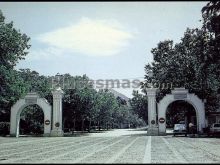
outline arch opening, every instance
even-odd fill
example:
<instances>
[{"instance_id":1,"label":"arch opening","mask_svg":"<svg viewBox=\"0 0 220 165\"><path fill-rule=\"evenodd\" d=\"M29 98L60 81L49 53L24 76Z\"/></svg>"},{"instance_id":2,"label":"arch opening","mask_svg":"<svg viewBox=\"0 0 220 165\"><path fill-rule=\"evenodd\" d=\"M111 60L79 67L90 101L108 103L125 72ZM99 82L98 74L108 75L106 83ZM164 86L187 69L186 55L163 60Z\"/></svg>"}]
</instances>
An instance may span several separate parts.
<instances>
[{"instance_id":1,"label":"arch opening","mask_svg":"<svg viewBox=\"0 0 220 165\"><path fill-rule=\"evenodd\" d=\"M193 125L197 126L197 116L196 111L193 105L187 101L183 100L176 100L178 101L174 101L169 104L166 110L166 133L171 132L172 132L175 124L177 124L184 123L186 126L187 132L189 132L189 123L193 123Z\"/></svg>"},{"instance_id":2,"label":"arch opening","mask_svg":"<svg viewBox=\"0 0 220 165\"><path fill-rule=\"evenodd\" d=\"M29 135L33 136L42 135L44 134L44 113L42 109L39 105L35 104L31 105L29 105L23 108L21 111L19 118L20 118L19 125L19 134L20 136Z\"/></svg>"}]
</instances>

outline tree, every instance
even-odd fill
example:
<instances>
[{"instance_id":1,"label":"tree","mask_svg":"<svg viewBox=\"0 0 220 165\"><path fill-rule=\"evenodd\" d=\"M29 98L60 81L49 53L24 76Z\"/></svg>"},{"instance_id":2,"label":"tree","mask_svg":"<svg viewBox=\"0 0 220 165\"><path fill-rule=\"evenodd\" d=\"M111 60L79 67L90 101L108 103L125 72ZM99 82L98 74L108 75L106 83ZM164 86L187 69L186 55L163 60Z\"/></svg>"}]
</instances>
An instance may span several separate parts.
<instances>
[{"instance_id":1,"label":"tree","mask_svg":"<svg viewBox=\"0 0 220 165\"><path fill-rule=\"evenodd\" d=\"M172 40L166 40L158 43L157 47L152 49L152 53L154 58L153 62L146 65L145 68L146 75L145 76L146 81L142 83L142 88L144 92L146 87L148 87L148 83L155 83L159 84L168 83L172 83L174 87L184 87L190 90L188 92L194 93L200 97L205 103L206 112L211 111L216 111L219 107L220 79L219 75L220 75L220 26L219 22L220 18L220 2L210 2L202 9L203 17L203 27L193 29L187 28L184 34L179 43L174 44ZM157 96L157 101L163 98L166 94L171 92L171 88L165 89L159 87L159 92ZM153 75L149 74L153 72Z\"/></svg>"},{"instance_id":2,"label":"tree","mask_svg":"<svg viewBox=\"0 0 220 165\"><path fill-rule=\"evenodd\" d=\"M29 69L20 69L18 72L20 77L22 78L24 82L23 82L26 88L26 92L24 93L31 92L36 92L42 97L46 97L51 94L51 85L50 78L47 77L39 74L37 71L32 71Z\"/></svg>"},{"instance_id":3,"label":"tree","mask_svg":"<svg viewBox=\"0 0 220 165\"><path fill-rule=\"evenodd\" d=\"M29 43L27 42L31 39L25 34L21 34L20 30L16 30L13 26L13 22L7 23L5 23L5 17L4 17L2 12L0 10L0 116L1 114L5 114L7 115L2 118L6 118L5 120L9 121L10 108L17 100L19 97L25 94L25 87L24 82L19 76L19 75L15 69L14 71L14 67L18 61L19 60L24 59L28 52L27 51L30 47Z\"/></svg>"},{"instance_id":4,"label":"tree","mask_svg":"<svg viewBox=\"0 0 220 165\"><path fill-rule=\"evenodd\" d=\"M133 96L133 98L129 100L129 102L131 106L132 111L139 116L139 118L144 120L146 124L147 122L148 124L148 100L146 96L142 94L138 93L139 92L134 90L132 94Z\"/></svg>"},{"instance_id":5,"label":"tree","mask_svg":"<svg viewBox=\"0 0 220 165\"><path fill-rule=\"evenodd\" d=\"M27 51L30 47L30 45L28 45L28 41L31 39L25 34L20 33L20 30L15 30L17 29L13 28L13 22L7 23L3 22L5 21L5 17L3 15L1 11L0 12L0 50L1 54L0 59L0 65L5 67L7 69L11 69L15 66L18 61L19 60L24 59L28 52Z\"/></svg>"},{"instance_id":6,"label":"tree","mask_svg":"<svg viewBox=\"0 0 220 165\"><path fill-rule=\"evenodd\" d=\"M76 76L74 77L68 74L65 74L64 76L66 80L75 85L69 85L73 87L64 89L64 93L65 93L63 101L63 106L64 112L63 110L64 119L67 123L65 124L70 126L67 126L70 127L71 123L72 120L73 122L73 130L75 130L75 127L76 121L81 121L81 129L83 132L84 128L84 121L87 120L89 121L88 130L89 132L90 130L91 123L94 118L95 118L96 114L96 109L94 108L94 104L96 96L96 91L93 87L89 80L89 79L86 75L80 76Z\"/></svg>"},{"instance_id":7,"label":"tree","mask_svg":"<svg viewBox=\"0 0 220 165\"><path fill-rule=\"evenodd\" d=\"M209 32L213 32L215 35L215 37L219 37L220 33L220 12L219 14L220 8L220 1L211 1L207 3L207 5L202 8L202 12L204 21L204 26Z\"/></svg>"},{"instance_id":8,"label":"tree","mask_svg":"<svg viewBox=\"0 0 220 165\"><path fill-rule=\"evenodd\" d=\"M215 66L211 67L215 69L215 73L219 75L220 68L219 64L220 64L220 26L220 2L218 1L210 1L207 5L202 8L203 24L203 28L207 33L210 37L210 44L212 47L212 51L210 52L209 53L212 58L213 63L214 65ZM218 82L220 78L218 75ZM220 87L218 90L220 91ZM219 91L218 94L220 93ZM219 97L218 99L220 99Z\"/></svg>"},{"instance_id":9,"label":"tree","mask_svg":"<svg viewBox=\"0 0 220 165\"><path fill-rule=\"evenodd\" d=\"M115 110L117 110L118 106L117 101L113 94L111 93L107 90L99 90L98 92L99 96L98 100L97 98L98 103L95 103L99 105L98 107L98 111L97 120L99 124L99 130L102 124L107 130L109 124L112 120L112 115Z\"/></svg>"},{"instance_id":10,"label":"tree","mask_svg":"<svg viewBox=\"0 0 220 165\"><path fill-rule=\"evenodd\" d=\"M207 100L206 107L209 112L217 109L217 92L220 85L220 78L219 80L220 68L219 57L216 56L213 44L212 36L203 29L191 29L187 28L186 32L179 43L173 44L173 41L169 40L164 41L159 43L157 47L152 49L152 53L154 57L154 61L150 64L147 64L145 67L146 76L145 77L146 81L141 88L147 87L147 83L156 83L160 84L167 83L172 83L174 87L184 87L190 90L188 91L197 94L202 100ZM165 94L170 93L171 88L167 89L160 88L157 98L158 102ZM152 77L149 76L149 72L154 72Z\"/></svg>"}]
</instances>

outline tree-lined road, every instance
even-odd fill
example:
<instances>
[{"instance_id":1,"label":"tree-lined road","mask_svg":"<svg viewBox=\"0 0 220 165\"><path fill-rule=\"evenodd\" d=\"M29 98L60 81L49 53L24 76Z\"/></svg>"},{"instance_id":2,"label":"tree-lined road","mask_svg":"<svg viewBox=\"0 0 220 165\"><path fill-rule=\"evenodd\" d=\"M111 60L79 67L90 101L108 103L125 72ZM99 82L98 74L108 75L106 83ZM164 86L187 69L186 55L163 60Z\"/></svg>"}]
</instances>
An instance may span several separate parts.
<instances>
[{"instance_id":1,"label":"tree-lined road","mask_svg":"<svg viewBox=\"0 0 220 165\"><path fill-rule=\"evenodd\" d=\"M105 133L90 134L89 136L73 137L49 137L51 138L41 137L37 138L31 137L22 137L18 138L2 137L0 139L0 163L220 163L220 139L216 138L200 138L178 137L174 137L170 135L166 136L146 136L146 131L127 129L125 130L112 130Z\"/></svg>"}]
</instances>

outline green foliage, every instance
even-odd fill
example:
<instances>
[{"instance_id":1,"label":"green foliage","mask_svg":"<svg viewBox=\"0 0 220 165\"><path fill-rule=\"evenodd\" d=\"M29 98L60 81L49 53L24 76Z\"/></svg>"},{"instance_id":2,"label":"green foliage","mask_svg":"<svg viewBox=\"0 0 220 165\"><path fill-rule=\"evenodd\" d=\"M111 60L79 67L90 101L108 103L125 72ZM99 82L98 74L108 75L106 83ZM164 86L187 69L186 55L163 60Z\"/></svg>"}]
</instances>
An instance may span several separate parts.
<instances>
[{"instance_id":1,"label":"green foliage","mask_svg":"<svg viewBox=\"0 0 220 165\"><path fill-rule=\"evenodd\" d=\"M21 69L18 71L19 77L23 79L24 82L23 83L25 87L25 93L30 92L37 92L41 97L45 97L51 94L51 83L49 78L45 76L41 75L39 75L39 73L35 71L31 71L30 69Z\"/></svg>"},{"instance_id":2,"label":"green foliage","mask_svg":"<svg viewBox=\"0 0 220 165\"><path fill-rule=\"evenodd\" d=\"M25 87L23 79L21 78L16 70L14 70L14 67L18 61L18 60L23 59L25 55L26 57L27 51L30 47L28 44L29 39L26 34L22 34L19 30L16 30L13 26L13 22L7 23L5 23L5 18L2 13L0 10L0 111L7 111L8 114L11 106L15 103L17 99L25 93ZM9 121L9 119L6 120Z\"/></svg>"},{"instance_id":3,"label":"green foliage","mask_svg":"<svg viewBox=\"0 0 220 165\"><path fill-rule=\"evenodd\" d=\"M145 66L146 76L146 83L142 85L144 89L147 85L147 83L173 83L173 87L184 87L188 89L197 95L202 99L206 99L207 101L206 107L208 111L216 109L217 102L213 102L213 100L216 100L218 89L220 85L220 81L219 77L220 71L220 65L219 56L216 55L213 44L213 40L212 36L203 29L191 29L187 28L186 32L180 42L174 45L172 41L168 40L163 42L160 42L156 48L152 49L152 53L154 57L154 61L152 63ZM170 89L161 89L157 97L158 102L165 94L170 93ZM149 76L149 72L154 72L152 77Z\"/></svg>"},{"instance_id":4,"label":"green foliage","mask_svg":"<svg viewBox=\"0 0 220 165\"><path fill-rule=\"evenodd\" d=\"M146 124L148 121L148 101L147 96L146 96L142 94L138 93L139 92L134 90L132 94L133 96L133 98L129 100L131 107L132 111L139 116L139 118L144 120Z\"/></svg>"},{"instance_id":5,"label":"green foliage","mask_svg":"<svg viewBox=\"0 0 220 165\"><path fill-rule=\"evenodd\" d=\"M69 88L64 88L63 108L64 127L69 129L76 130L84 130L87 128L89 132L92 123L94 126L98 126L100 129L103 128L107 129L111 127L115 127L120 128L121 124L129 123L132 118L134 123L133 113L130 113L130 109L125 100L119 97L115 98L114 94L109 91L110 90L105 89L97 91L95 90L90 82L88 77L86 75L80 76L72 76L68 74L60 75L69 80L69 84L74 84L76 86L69 85L73 88L67 89ZM76 85L78 81L84 84L82 85Z\"/></svg>"},{"instance_id":6,"label":"green foliage","mask_svg":"<svg viewBox=\"0 0 220 165\"><path fill-rule=\"evenodd\" d=\"M37 105L33 105L31 106L25 107L20 115L21 118L20 123L20 134L43 134L44 130L44 117L43 110Z\"/></svg>"},{"instance_id":7,"label":"green foliage","mask_svg":"<svg viewBox=\"0 0 220 165\"><path fill-rule=\"evenodd\" d=\"M74 77L68 74L64 74L65 78L69 80L69 82L75 82L73 83L81 82L84 84L84 88L83 86L81 87L77 85L73 86L69 89L64 89L63 108L63 114L65 121L71 123L72 120L76 120L79 121L84 120L88 118L91 119L94 117L95 113L94 109L93 108L93 100L95 96L96 92L91 86L89 82L89 78L85 75L81 76L76 76ZM66 125L71 125L67 123Z\"/></svg>"},{"instance_id":8,"label":"green foliage","mask_svg":"<svg viewBox=\"0 0 220 165\"><path fill-rule=\"evenodd\" d=\"M206 111L215 111L218 107L220 79L220 60L219 53L220 55L219 28L219 21L215 21L220 18L219 12L220 10L219 6L220 2L210 2L202 9L203 15L203 26L200 30L199 28L191 29L187 28L184 34L179 43L173 44L173 40L167 40L159 43L156 48L153 48L151 52L152 52L154 59L153 63L145 65L145 70L146 74L145 76L146 82L142 86L143 90L147 85L149 83L156 83L160 84L165 83L172 83L174 87L183 87L187 88L191 92L196 94L202 99L207 101L206 106ZM170 93L172 89L164 89L160 88L160 90L157 96L157 101L163 98L165 94ZM149 75L153 72L153 76Z\"/></svg>"},{"instance_id":9,"label":"green foliage","mask_svg":"<svg viewBox=\"0 0 220 165\"><path fill-rule=\"evenodd\" d=\"M219 14L220 8L220 1L210 1L207 5L202 8L203 17L204 21L204 27L208 29L209 31L214 33L216 36L217 37L220 33L220 12Z\"/></svg>"},{"instance_id":10,"label":"green foliage","mask_svg":"<svg viewBox=\"0 0 220 165\"><path fill-rule=\"evenodd\" d=\"M8 108L16 102L19 97L23 95L26 91L24 83L24 81L19 75L17 71L11 69L7 69L3 66L0 66L1 74L1 80L3 81L0 81L0 109L3 110L8 110Z\"/></svg>"},{"instance_id":11,"label":"green foliage","mask_svg":"<svg viewBox=\"0 0 220 165\"><path fill-rule=\"evenodd\" d=\"M20 33L20 31L13 28L13 22L7 23L4 22L5 19L1 11L0 12L0 55L1 53L0 60L0 64L1 66L5 66L8 70L9 69L13 68L20 59L24 59L24 56L26 56L28 52L26 50L30 48L30 45L28 45L28 41L31 39L25 34Z\"/></svg>"},{"instance_id":12,"label":"green foliage","mask_svg":"<svg viewBox=\"0 0 220 165\"><path fill-rule=\"evenodd\" d=\"M16 30L13 26L13 22L5 23L5 18L0 10L0 117L1 121L10 121L10 110L12 105L19 99L24 97L29 92L37 92L42 97L46 98L50 104L52 104L51 83L52 77L48 77L41 75L37 72L29 69L21 69L17 71L14 68L19 60L24 59L28 52L26 51L31 47L28 43L30 39L26 34L22 34L20 30ZM140 125L141 123L137 116L130 108L126 101L119 97L115 98L113 94L107 90L96 91L93 87L86 75L80 76L72 76L69 74L63 74L62 76L70 80L71 89L64 88L63 107L63 126L75 129L75 122L82 122L82 130L84 130L84 121L90 124L85 126L90 129L91 124L97 125L101 128L106 128L118 126L122 123L133 123L133 125ZM44 115L38 106L34 105L26 107L22 112L21 117L21 133L42 133L43 129L43 119ZM71 84L71 82L77 82L77 84Z\"/></svg>"}]
</instances>

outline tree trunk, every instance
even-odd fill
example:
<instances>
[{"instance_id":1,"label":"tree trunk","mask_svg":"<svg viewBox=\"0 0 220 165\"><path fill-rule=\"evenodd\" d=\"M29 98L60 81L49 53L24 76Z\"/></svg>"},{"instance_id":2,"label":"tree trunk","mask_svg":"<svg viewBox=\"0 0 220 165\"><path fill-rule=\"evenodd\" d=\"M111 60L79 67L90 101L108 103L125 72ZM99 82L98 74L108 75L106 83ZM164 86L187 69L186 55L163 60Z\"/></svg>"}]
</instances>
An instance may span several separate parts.
<instances>
[{"instance_id":1,"label":"tree trunk","mask_svg":"<svg viewBox=\"0 0 220 165\"><path fill-rule=\"evenodd\" d=\"M72 134L74 134L75 130L75 121L76 121L74 117L73 122L73 127Z\"/></svg>"},{"instance_id":2,"label":"tree trunk","mask_svg":"<svg viewBox=\"0 0 220 165\"><path fill-rule=\"evenodd\" d=\"M84 129L84 118L82 116L82 121L81 130L83 133Z\"/></svg>"},{"instance_id":3,"label":"tree trunk","mask_svg":"<svg viewBox=\"0 0 220 165\"><path fill-rule=\"evenodd\" d=\"M100 125L100 121L98 121L98 128L99 132L101 128Z\"/></svg>"},{"instance_id":4,"label":"tree trunk","mask_svg":"<svg viewBox=\"0 0 220 165\"><path fill-rule=\"evenodd\" d=\"M91 119L90 117L89 122L88 132L90 132L91 124Z\"/></svg>"}]
</instances>

